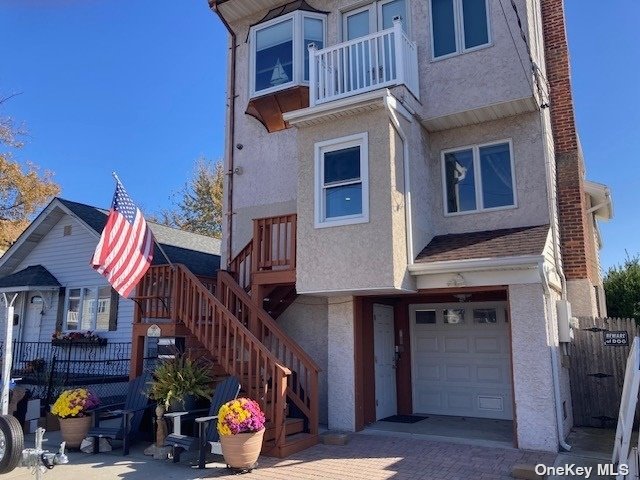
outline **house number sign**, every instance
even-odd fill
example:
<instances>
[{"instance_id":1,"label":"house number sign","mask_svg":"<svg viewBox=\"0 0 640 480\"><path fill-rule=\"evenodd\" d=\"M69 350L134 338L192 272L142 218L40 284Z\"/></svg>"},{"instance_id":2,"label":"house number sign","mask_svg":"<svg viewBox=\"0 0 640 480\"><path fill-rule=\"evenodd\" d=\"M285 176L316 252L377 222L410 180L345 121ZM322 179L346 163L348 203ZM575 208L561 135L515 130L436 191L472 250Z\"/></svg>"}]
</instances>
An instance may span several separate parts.
<instances>
[{"instance_id":1,"label":"house number sign","mask_svg":"<svg viewBox=\"0 0 640 480\"><path fill-rule=\"evenodd\" d=\"M627 331L603 331L604 337L604 342L605 346L629 346L629 337Z\"/></svg>"},{"instance_id":2,"label":"house number sign","mask_svg":"<svg viewBox=\"0 0 640 480\"><path fill-rule=\"evenodd\" d=\"M159 326L154 324L149 327L147 331L147 337L156 338L160 337L161 335L161 330Z\"/></svg>"}]
</instances>

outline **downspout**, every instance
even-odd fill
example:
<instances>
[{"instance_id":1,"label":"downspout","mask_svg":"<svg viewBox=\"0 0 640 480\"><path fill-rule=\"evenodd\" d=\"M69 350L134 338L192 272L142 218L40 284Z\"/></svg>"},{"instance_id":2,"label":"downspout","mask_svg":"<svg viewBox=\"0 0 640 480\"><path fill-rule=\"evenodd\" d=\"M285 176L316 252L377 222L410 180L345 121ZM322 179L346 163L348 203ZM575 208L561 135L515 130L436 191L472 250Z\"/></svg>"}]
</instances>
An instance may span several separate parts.
<instances>
[{"instance_id":1,"label":"downspout","mask_svg":"<svg viewBox=\"0 0 640 480\"><path fill-rule=\"evenodd\" d=\"M559 364L553 336L550 328L547 328L547 342L549 346L551 359L555 406L557 434L560 447L566 451L570 451L572 447L564 440L564 429L560 385L560 381L558 373ZM554 318L553 313L554 304L551 301L551 291L545 270L543 260L538 265L544 291L548 299L546 303L547 309L547 315L550 319Z\"/></svg>"},{"instance_id":2,"label":"downspout","mask_svg":"<svg viewBox=\"0 0 640 480\"><path fill-rule=\"evenodd\" d=\"M403 171L404 191L405 213L406 245L407 265L414 265L413 239L411 201L411 193L409 167L409 147L406 135L396 114L400 113L399 108L406 109L402 106L398 107L398 100L388 92L384 99L384 103L387 108L390 119L403 144Z\"/></svg>"},{"instance_id":3,"label":"downspout","mask_svg":"<svg viewBox=\"0 0 640 480\"><path fill-rule=\"evenodd\" d=\"M218 2L215 0L209 0L210 7L218 16L230 35L230 59L228 89L228 97L227 134L226 145L228 158L227 159L227 210L226 214L227 224L226 261L228 267L232 259L233 215L233 197L234 163L235 125L236 74L236 35L231 27L218 8Z\"/></svg>"},{"instance_id":4,"label":"downspout","mask_svg":"<svg viewBox=\"0 0 640 480\"><path fill-rule=\"evenodd\" d=\"M548 142L545 109L541 107L540 115L543 145L543 150L545 157L545 165L547 185L547 197L554 255L554 268L560 279L561 285L561 299L567 300L567 291L566 280L560 260L559 237L556 220L557 214L556 210L557 206L556 190L553 180L553 171L551 167L551 157ZM551 358L552 370L558 439L560 447L566 451L571 451L571 446L565 440L560 384L558 355L554 339L547 327L547 335ZM543 287L548 298L547 307L547 315L548 319L558 318L552 314L554 306L551 301L551 291L542 261L539 266Z\"/></svg>"}]
</instances>

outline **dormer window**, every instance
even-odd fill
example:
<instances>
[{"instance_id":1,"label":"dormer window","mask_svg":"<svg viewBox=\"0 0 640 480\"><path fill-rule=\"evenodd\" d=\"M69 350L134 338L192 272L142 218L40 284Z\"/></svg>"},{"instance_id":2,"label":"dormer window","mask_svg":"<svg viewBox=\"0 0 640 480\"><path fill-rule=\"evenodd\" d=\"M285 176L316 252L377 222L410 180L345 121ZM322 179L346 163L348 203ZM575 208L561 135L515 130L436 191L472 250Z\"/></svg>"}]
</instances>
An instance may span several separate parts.
<instances>
[{"instance_id":1,"label":"dormer window","mask_svg":"<svg viewBox=\"0 0 640 480\"><path fill-rule=\"evenodd\" d=\"M309 60L308 45L313 42L319 50L325 46L326 30L326 14L303 10L296 10L259 23L251 28L249 38L251 55L250 92L252 98L278 91L294 86L308 84L309 78Z\"/></svg>"}]
</instances>

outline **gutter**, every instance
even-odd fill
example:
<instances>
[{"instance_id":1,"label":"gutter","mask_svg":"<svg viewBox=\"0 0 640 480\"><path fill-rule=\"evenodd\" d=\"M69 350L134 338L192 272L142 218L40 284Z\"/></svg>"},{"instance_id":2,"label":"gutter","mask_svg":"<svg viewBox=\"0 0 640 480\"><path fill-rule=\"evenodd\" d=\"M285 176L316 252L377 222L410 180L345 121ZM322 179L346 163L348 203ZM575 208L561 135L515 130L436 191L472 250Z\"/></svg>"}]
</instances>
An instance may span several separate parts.
<instances>
[{"instance_id":1,"label":"gutter","mask_svg":"<svg viewBox=\"0 0 640 480\"><path fill-rule=\"evenodd\" d=\"M410 183L409 160L410 152L407 137L396 114L399 113L409 119L411 114L396 98L388 92L384 99L384 103L387 108L390 119L403 144L403 163L405 214L406 246L407 264L411 267L414 263L413 237L412 216L411 189Z\"/></svg>"},{"instance_id":2,"label":"gutter","mask_svg":"<svg viewBox=\"0 0 640 480\"><path fill-rule=\"evenodd\" d=\"M407 268L412 275L446 273L458 273L462 271L481 271L489 269L503 269L529 267L534 268L545 260L542 255L530 255L526 256L515 256L492 258L488 258L457 260L441 261L425 263L415 263Z\"/></svg>"},{"instance_id":3,"label":"gutter","mask_svg":"<svg viewBox=\"0 0 640 480\"><path fill-rule=\"evenodd\" d=\"M235 126L236 73L236 34L218 8L218 5L224 2L217 0L210 0L210 7L218 16L230 35L230 52L228 88L228 100L227 133L226 146L228 158L227 159L227 213L226 211L227 225L226 260L227 268L232 261L233 212L233 196L234 162Z\"/></svg>"}]
</instances>

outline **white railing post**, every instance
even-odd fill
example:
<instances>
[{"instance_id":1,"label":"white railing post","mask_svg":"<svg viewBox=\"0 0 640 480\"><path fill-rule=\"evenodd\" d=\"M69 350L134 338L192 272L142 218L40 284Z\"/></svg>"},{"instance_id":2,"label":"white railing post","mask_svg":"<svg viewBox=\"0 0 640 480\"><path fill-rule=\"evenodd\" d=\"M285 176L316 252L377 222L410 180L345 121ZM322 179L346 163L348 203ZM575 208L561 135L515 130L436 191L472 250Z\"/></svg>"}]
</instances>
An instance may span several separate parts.
<instances>
[{"instance_id":1,"label":"white railing post","mask_svg":"<svg viewBox=\"0 0 640 480\"><path fill-rule=\"evenodd\" d=\"M312 107L316 105L317 95L319 95L318 88L317 76L316 71L316 56L317 48L315 43L311 43L308 45L309 57L309 98L310 106Z\"/></svg>"},{"instance_id":2,"label":"white railing post","mask_svg":"<svg viewBox=\"0 0 640 480\"><path fill-rule=\"evenodd\" d=\"M404 40L403 36L404 34L400 15L393 18L394 40L396 67L396 80L399 85L405 82L404 54L404 46L403 44Z\"/></svg>"}]
</instances>

